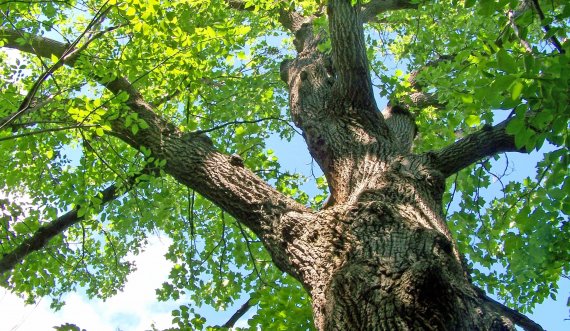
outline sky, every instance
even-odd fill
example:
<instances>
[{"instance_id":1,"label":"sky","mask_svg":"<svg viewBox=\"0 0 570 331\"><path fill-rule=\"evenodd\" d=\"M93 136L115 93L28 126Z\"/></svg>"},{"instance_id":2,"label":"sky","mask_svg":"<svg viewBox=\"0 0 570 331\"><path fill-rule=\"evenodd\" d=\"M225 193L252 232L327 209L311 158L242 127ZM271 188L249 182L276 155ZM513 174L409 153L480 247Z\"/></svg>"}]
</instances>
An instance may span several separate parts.
<instances>
[{"instance_id":1,"label":"sky","mask_svg":"<svg viewBox=\"0 0 570 331\"><path fill-rule=\"evenodd\" d=\"M23 300L1 288L0 290L0 331L30 331L53 330L53 326L72 323L89 331L144 330L150 330L153 323L158 329L164 329L172 326L171 310L176 308L185 302L157 302L155 298L155 290L166 280L172 264L164 258L170 241L165 237L155 237L150 238L149 248L135 259L137 266L137 271L130 275L124 291L104 302L100 300L90 300L80 293L72 293L67 296L66 304L61 311L53 312L49 307L50 299L43 299L35 305L25 305ZM219 315L219 322L224 323L234 311L229 310L225 313L208 312L211 321L216 322L215 318ZM236 326L246 326L244 321Z\"/></svg>"}]
</instances>

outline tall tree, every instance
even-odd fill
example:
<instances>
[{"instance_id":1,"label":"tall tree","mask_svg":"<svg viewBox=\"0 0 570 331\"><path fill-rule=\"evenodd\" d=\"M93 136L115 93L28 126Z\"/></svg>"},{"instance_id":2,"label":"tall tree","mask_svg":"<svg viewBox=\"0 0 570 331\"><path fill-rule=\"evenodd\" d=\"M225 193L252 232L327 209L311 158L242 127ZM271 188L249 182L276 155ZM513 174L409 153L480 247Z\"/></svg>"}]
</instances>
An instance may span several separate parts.
<instances>
[{"instance_id":1,"label":"tall tree","mask_svg":"<svg viewBox=\"0 0 570 331\"><path fill-rule=\"evenodd\" d=\"M174 263L169 279L157 292L159 301L185 296L197 305L208 304L221 309L246 294L251 297L235 317L256 304L259 310L250 323L252 329L383 330L512 330L515 324L532 331L542 328L514 309L525 311L557 292L557 281L569 273L570 212L568 175L569 7L566 1L515 1L316 0L296 1L182 0L70 1L3 1L0 46L22 52L3 59L0 113L2 215L0 272L3 286L29 299L51 295L55 309L62 305L62 294L83 287L90 296L106 298L118 292L134 267L128 256L144 250L147 236L158 233L173 239L166 257ZM267 138L278 135L287 140L299 132L324 176L315 181L321 193L311 198L299 188L304 179L300 174L281 171L279 161L265 146ZM549 145L537 167L537 177L504 184L501 195L486 202L479 193L497 176L492 160L509 161L504 152L527 153L544 145ZM174 321L181 328L204 328L204 319L188 304L173 312ZM461 198L460 209L447 216L449 201L456 195ZM388 96L389 104L380 112L376 97ZM478 285L505 301L505 305L490 299Z\"/></svg>"}]
</instances>

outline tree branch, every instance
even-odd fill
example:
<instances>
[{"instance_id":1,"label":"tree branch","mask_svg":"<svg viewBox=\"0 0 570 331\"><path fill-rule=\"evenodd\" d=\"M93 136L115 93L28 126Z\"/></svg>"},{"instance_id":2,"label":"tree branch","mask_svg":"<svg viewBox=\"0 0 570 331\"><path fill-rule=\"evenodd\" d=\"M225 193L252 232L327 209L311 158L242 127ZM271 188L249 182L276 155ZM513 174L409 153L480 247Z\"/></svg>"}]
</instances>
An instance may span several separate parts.
<instances>
[{"instance_id":1,"label":"tree branch","mask_svg":"<svg viewBox=\"0 0 570 331\"><path fill-rule=\"evenodd\" d=\"M134 133L126 123L125 116L120 116L110 121L114 135L138 150L143 146L150 150L153 157L167 161L164 170L180 183L193 189L229 213L253 231L260 238L265 241L267 247L275 247L271 252L275 263L283 270L295 275L297 270L292 267L292 256L283 250L281 245L272 242L280 239L270 232L281 222L295 222L299 216L311 212L308 208L279 192L241 164L232 161L232 157L217 151L211 143L200 135L184 136L182 132L170 122L156 114L152 106L147 103L139 92L125 78L119 77L108 83L97 77L92 77L115 95L125 92L130 97L125 104L149 126ZM47 57L61 54L66 48L64 44L47 38L29 35L30 42L24 46L15 42L18 35L12 31L0 30L0 34L7 40L5 46ZM71 67L75 64L75 60L64 62Z\"/></svg>"},{"instance_id":2,"label":"tree branch","mask_svg":"<svg viewBox=\"0 0 570 331\"><path fill-rule=\"evenodd\" d=\"M9 140L16 139L23 137L50 132L55 132L76 129L80 129L85 128L96 127L99 125L82 125L76 124L74 125L51 128L42 129L30 131L19 134L12 135L4 137L0 137L0 142Z\"/></svg>"},{"instance_id":3,"label":"tree branch","mask_svg":"<svg viewBox=\"0 0 570 331\"><path fill-rule=\"evenodd\" d=\"M0 275L7 271L11 270L18 263L22 262L24 258L31 253L39 250L45 247L51 239L60 234L68 228L84 219L83 215L79 216L79 211L83 206L77 206L70 211L59 217L54 221L48 223L40 227L32 236L25 239L19 243L17 247L10 252L2 255L0 259ZM137 179L144 175L156 172L147 167L145 169L127 179L124 191L120 191L117 184L112 184L91 198L101 200L99 205L102 206L115 199L124 193L128 192L135 186ZM89 202L89 207L93 204Z\"/></svg>"},{"instance_id":4,"label":"tree branch","mask_svg":"<svg viewBox=\"0 0 570 331\"><path fill-rule=\"evenodd\" d=\"M436 96L433 93L425 92L425 87L420 80L418 82L418 76L429 68L435 67L443 62L453 60L456 55L442 55L435 59L427 62L426 64L411 72L408 81L413 89L413 92L401 98L397 102L403 105L410 110L413 109L422 109L426 107L431 106L438 108L444 108L446 105L438 101Z\"/></svg>"},{"instance_id":5,"label":"tree branch","mask_svg":"<svg viewBox=\"0 0 570 331\"><path fill-rule=\"evenodd\" d=\"M43 99L36 98L32 99L28 107L24 111L19 114L20 117L38 110L52 102L54 98L54 95L50 95ZM10 114L0 119L0 129L8 126L13 127L16 119L14 114Z\"/></svg>"},{"instance_id":6,"label":"tree branch","mask_svg":"<svg viewBox=\"0 0 570 331\"><path fill-rule=\"evenodd\" d=\"M418 9L418 3L413 3L409 0L373 0L363 5L361 16L363 22L368 22L373 20L378 14L390 11L406 9Z\"/></svg>"},{"instance_id":7,"label":"tree branch","mask_svg":"<svg viewBox=\"0 0 570 331\"><path fill-rule=\"evenodd\" d=\"M517 23L516 22L516 18L522 14L512 10L508 10L507 16L509 20L509 24L513 31L515 35L527 53L532 53L532 48L530 44L524 37L521 33L520 29ZM497 42L501 43L503 41L501 40L497 40Z\"/></svg>"},{"instance_id":8,"label":"tree branch","mask_svg":"<svg viewBox=\"0 0 570 331\"><path fill-rule=\"evenodd\" d=\"M227 322L222 325L223 328L232 328L239 319L252 307L251 302L252 304L252 298L250 297L233 315L229 318Z\"/></svg>"},{"instance_id":9,"label":"tree branch","mask_svg":"<svg viewBox=\"0 0 570 331\"><path fill-rule=\"evenodd\" d=\"M329 25L331 41L333 65L335 73L337 77L333 87L333 91L344 100L351 103L355 107L371 113L378 113L373 93L364 38L363 25L359 6L352 6L348 0L330 0L328 5Z\"/></svg>"},{"instance_id":10,"label":"tree branch","mask_svg":"<svg viewBox=\"0 0 570 331\"><path fill-rule=\"evenodd\" d=\"M544 329L538 324L516 310L510 308L498 302L486 295L482 289L475 287L476 292L496 311L510 319L517 325L521 327L527 331L544 331Z\"/></svg>"},{"instance_id":11,"label":"tree branch","mask_svg":"<svg viewBox=\"0 0 570 331\"><path fill-rule=\"evenodd\" d=\"M484 158L503 152L527 152L523 149L519 149L515 146L514 137L506 133L506 128L510 120L510 118L494 126L485 126L480 130L461 139L438 151L432 152L433 156L433 165L443 173L446 178L468 166Z\"/></svg>"}]
</instances>

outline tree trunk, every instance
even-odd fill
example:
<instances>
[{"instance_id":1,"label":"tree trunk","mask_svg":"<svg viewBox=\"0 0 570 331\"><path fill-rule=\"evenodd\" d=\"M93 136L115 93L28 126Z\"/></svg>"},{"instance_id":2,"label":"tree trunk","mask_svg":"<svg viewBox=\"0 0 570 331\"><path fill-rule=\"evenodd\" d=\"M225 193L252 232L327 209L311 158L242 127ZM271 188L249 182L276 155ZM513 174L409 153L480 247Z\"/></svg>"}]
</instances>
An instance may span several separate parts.
<instances>
[{"instance_id":1,"label":"tree trunk","mask_svg":"<svg viewBox=\"0 0 570 331\"><path fill-rule=\"evenodd\" d=\"M292 256L297 256L295 269L300 271L296 276L304 285L312 297L316 327L320 330L512 330L512 322L502 317L471 284L441 213L441 198L444 178L435 170L429 168L429 159L413 156L397 157L378 167L386 170L370 177L366 189L353 191L344 203L322 210L311 219L292 220L281 228L282 247ZM350 168L345 168L346 173L355 172Z\"/></svg>"},{"instance_id":2,"label":"tree trunk","mask_svg":"<svg viewBox=\"0 0 570 331\"><path fill-rule=\"evenodd\" d=\"M332 194L324 209L314 214L309 220L285 221L276 230L282 230L279 247L290 257L288 264L296 271L292 274L302 282L312 297L316 327L320 330L509 330L514 328L513 323L487 302L486 297L473 287L442 213L442 196L448 169L455 171L481 157L478 153L463 154L453 150L453 156L464 161L449 160L450 155L444 151L415 155L410 152L416 132L414 117L404 108L396 105L388 106L382 114L377 109L373 94L365 48L360 7L345 0L330 0L327 9L332 50L330 55L318 51L317 47L323 37L315 34L309 24L289 24L295 32L298 55L296 59L284 62L281 67L281 77L289 86L291 116L296 125L302 130L310 152L325 174ZM442 159L459 166L442 165Z\"/></svg>"}]
</instances>

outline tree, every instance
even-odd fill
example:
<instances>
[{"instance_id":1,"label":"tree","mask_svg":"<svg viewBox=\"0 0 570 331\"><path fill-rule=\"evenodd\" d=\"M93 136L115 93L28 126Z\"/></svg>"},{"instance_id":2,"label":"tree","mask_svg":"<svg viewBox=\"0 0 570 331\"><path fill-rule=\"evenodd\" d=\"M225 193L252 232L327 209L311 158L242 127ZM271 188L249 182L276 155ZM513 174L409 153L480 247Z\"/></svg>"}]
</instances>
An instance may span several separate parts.
<instances>
[{"instance_id":1,"label":"tree","mask_svg":"<svg viewBox=\"0 0 570 331\"><path fill-rule=\"evenodd\" d=\"M132 268L127 254L141 252L150 233L165 233L173 242L166 257L175 263L168 281L157 292L159 301L187 295L195 303L224 307L246 293L251 297L241 311L256 303L260 310L249 324L269 329L377 330L413 329L472 330L542 329L516 310L528 311L547 296L556 294L558 280L569 273L568 124L569 43L567 39L570 8L564 1L527 0L424 2L409 0L250 1L228 0L180 1L135 0L71 1L7 1L0 4L3 20L0 35L2 48L19 50L23 55L3 67L0 133L3 201L0 268L4 287L29 299L51 295L55 309L63 304L61 294L84 287L89 295L105 298L119 291ZM312 156L325 177L315 179L322 192L311 198L300 190L301 175L284 172L264 141L274 134L288 140L299 129ZM504 184L502 195L485 202L478 191L490 185L495 160L505 160L504 152L527 153L546 144L548 149L537 166L537 177ZM187 304L172 313L179 328L202 328L205 320ZM457 194L461 197L460 210L446 216L448 203ZM388 96L389 104L380 113L375 96ZM499 296L507 305L491 300L478 285ZM35 209L25 209L18 197L28 197Z\"/></svg>"}]
</instances>

